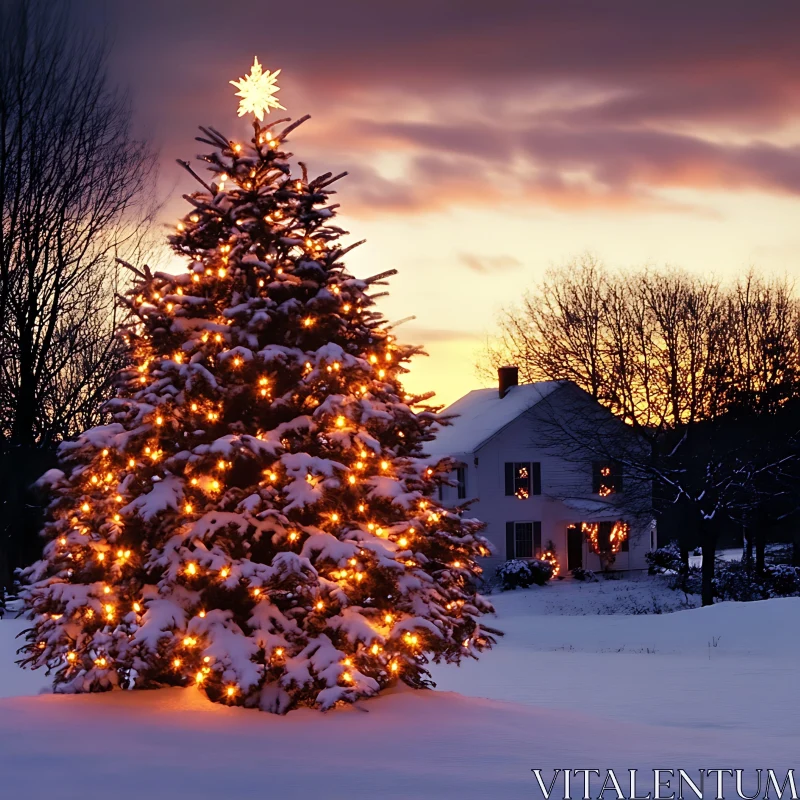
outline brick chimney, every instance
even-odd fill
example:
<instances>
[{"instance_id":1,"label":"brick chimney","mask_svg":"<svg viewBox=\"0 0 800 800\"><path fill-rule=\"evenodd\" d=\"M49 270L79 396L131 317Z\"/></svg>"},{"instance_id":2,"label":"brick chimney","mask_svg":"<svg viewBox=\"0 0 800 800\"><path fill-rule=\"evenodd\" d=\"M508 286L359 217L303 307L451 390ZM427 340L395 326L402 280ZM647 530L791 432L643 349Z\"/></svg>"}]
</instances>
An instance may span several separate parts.
<instances>
[{"instance_id":1,"label":"brick chimney","mask_svg":"<svg viewBox=\"0 0 800 800\"><path fill-rule=\"evenodd\" d=\"M504 366L498 368L498 379L499 397L502 399L507 393L510 388L518 385L519 378L518 373L519 371L517 366Z\"/></svg>"}]
</instances>

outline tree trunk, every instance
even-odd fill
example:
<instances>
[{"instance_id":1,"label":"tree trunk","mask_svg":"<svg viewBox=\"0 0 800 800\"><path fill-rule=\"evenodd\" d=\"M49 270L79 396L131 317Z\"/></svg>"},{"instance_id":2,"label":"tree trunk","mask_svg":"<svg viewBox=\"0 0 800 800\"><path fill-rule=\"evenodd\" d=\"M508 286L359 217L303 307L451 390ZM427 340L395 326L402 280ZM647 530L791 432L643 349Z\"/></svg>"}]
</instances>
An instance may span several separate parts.
<instances>
[{"instance_id":1,"label":"tree trunk","mask_svg":"<svg viewBox=\"0 0 800 800\"><path fill-rule=\"evenodd\" d=\"M679 545L680 549L680 559L679 586L682 591L686 592L688 585L688 579L690 567L689 557L690 553L686 537L681 537Z\"/></svg>"},{"instance_id":2,"label":"tree trunk","mask_svg":"<svg viewBox=\"0 0 800 800\"><path fill-rule=\"evenodd\" d=\"M756 563L756 572L763 573L765 569L765 554L766 532L766 526L763 522L759 524L755 539Z\"/></svg>"},{"instance_id":3,"label":"tree trunk","mask_svg":"<svg viewBox=\"0 0 800 800\"><path fill-rule=\"evenodd\" d=\"M800 525L796 522L795 522L792 553L792 566L800 567Z\"/></svg>"},{"instance_id":4,"label":"tree trunk","mask_svg":"<svg viewBox=\"0 0 800 800\"><path fill-rule=\"evenodd\" d=\"M702 542L702 568L701 572L702 582L701 596L703 606L713 605L714 599L714 584L713 586L716 551L716 527L712 520L704 520L701 526Z\"/></svg>"},{"instance_id":5,"label":"tree trunk","mask_svg":"<svg viewBox=\"0 0 800 800\"><path fill-rule=\"evenodd\" d=\"M748 565L752 564L753 556L753 542L751 529L747 525L743 525L743 560Z\"/></svg>"}]
</instances>

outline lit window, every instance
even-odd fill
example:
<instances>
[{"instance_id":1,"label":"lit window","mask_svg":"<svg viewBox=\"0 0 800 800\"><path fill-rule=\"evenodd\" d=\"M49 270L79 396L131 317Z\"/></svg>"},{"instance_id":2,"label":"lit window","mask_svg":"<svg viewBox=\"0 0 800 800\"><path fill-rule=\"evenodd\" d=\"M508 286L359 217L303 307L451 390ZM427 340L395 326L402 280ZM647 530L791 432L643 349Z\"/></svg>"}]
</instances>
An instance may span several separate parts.
<instances>
[{"instance_id":1,"label":"lit window","mask_svg":"<svg viewBox=\"0 0 800 800\"><path fill-rule=\"evenodd\" d=\"M520 499L526 499L533 495L541 495L541 466L539 462L505 462L505 496L514 496Z\"/></svg>"},{"instance_id":2,"label":"lit window","mask_svg":"<svg viewBox=\"0 0 800 800\"><path fill-rule=\"evenodd\" d=\"M592 467L593 483L592 492L603 497L618 493L622 491L622 467L618 462L610 461L603 461L601 462L593 462Z\"/></svg>"}]
</instances>

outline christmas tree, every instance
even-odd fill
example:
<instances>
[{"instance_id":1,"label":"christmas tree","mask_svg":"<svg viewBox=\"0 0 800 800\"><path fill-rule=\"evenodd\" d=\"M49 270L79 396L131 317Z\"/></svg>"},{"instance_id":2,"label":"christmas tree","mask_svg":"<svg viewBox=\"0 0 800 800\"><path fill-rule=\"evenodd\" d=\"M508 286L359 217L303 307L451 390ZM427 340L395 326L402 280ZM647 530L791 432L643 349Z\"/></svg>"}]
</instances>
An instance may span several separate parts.
<instances>
[{"instance_id":1,"label":"christmas tree","mask_svg":"<svg viewBox=\"0 0 800 800\"><path fill-rule=\"evenodd\" d=\"M275 73L263 72L257 61L250 75L238 82L241 112L254 114L251 143L235 143L208 127L198 139L213 150L201 158L213 176L206 182L184 163L203 188L186 198L192 207L169 241L189 265L181 275L136 268L131 288L121 300L130 313L122 334L129 348L131 366L120 375L118 395L108 403L109 421L60 446L61 467L42 478L53 497L43 559L26 572L25 605L33 620L21 664L53 672L56 691L71 692L197 684L213 700L283 713L296 706L329 707L375 694L399 679L416 688L429 684L428 662L458 662L492 645L494 630L479 627L478 617L492 607L475 591L481 570L474 558L489 553L479 522L438 504L433 496L450 468L446 461L430 464L423 453L439 419L428 397L407 395L399 382L417 348L399 344L375 306L376 288L390 273L357 280L344 267L343 230L333 224L332 184L342 175L292 175L285 137L307 118L263 124L264 112L277 107Z\"/></svg>"}]
</instances>

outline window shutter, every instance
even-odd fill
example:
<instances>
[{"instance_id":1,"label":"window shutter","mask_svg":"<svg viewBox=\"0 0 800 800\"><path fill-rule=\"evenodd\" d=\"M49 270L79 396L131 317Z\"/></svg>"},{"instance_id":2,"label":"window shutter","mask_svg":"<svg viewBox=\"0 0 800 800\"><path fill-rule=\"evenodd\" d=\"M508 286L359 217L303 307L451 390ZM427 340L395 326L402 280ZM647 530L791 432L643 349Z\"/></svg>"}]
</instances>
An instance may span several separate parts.
<instances>
[{"instance_id":1,"label":"window shutter","mask_svg":"<svg viewBox=\"0 0 800 800\"><path fill-rule=\"evenodd\" d=\"M537 556L541 553L542 545L542 525L541 521L533 521L533 545L534 555Z\"/></svg>"},{"instance_id":2,"label":"window shutter","mask_svg":"<svg viewBox=\"0 0 800 800\"><path fill-rule=\"evenodd\" d=\"M615 492L623 492L623 467L619 462L615 462L614 466L615 484Z\"/></svg>"},{"instance_id":3,"label":"window shutter","mask_svg":"<svg viewBox=\"0 0 800 800\"><path fill-rule=\"evenodd\" d=\"M532 495L541 495L542 491L541 478L541 462L535 462L531 464L532 476Z\"/></svg>"},{"instance_id":4,"label":"window shutter","mask_svg":"<svg viewBox=\"0 0 800 800\"><path fill-rule=\"evenodd\" d=\"M506 560L514 559L515 549L515 543L514 522L506 522Z\"/></svg>"},{"instance_id":5,"label":"window shutter","mask_svg":"<svg viewBox=\"0 0 800 800\"><path fill-rule=\"evenodd\" d=\"M594 461L596 462L592 462L592 493L597 495L600 491L601 481L601 462Z\"/></svg>"},{"instance_id":6,"label":"window shutter","mask_svg":"<svg viewBox=\"0 0 800 800\"><path fill-rule=\"evenodd\" d=\"M505 496L514 496L514 464L510 462L505 462Z\"/></svg>"}]
</instances>

